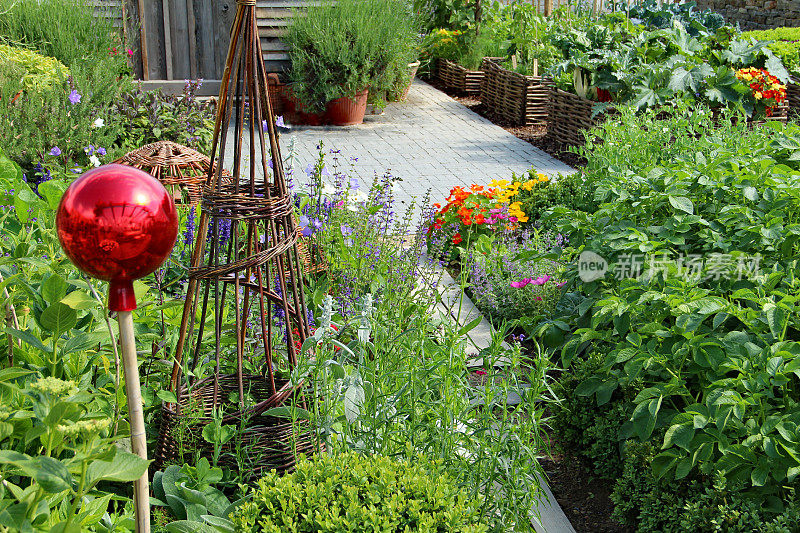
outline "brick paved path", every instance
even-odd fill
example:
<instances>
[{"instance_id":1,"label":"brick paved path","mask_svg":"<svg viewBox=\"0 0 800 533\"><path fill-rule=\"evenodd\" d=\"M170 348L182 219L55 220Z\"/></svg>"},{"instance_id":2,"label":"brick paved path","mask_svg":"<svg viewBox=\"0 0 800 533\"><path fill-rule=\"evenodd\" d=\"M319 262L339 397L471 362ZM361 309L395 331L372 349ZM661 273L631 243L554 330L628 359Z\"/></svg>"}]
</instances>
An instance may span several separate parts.
<instances>
[{"instance_id":1,"label":"brick paved path","mask_svg":"<svg viewBox=\"0 0 800 533\"><path fill-rule=\"evenodd\" d=\"M572 168L490 122L424 82L415 81L406 102L390 104L382 116L368 115L363 125L348 127L317 127L293 126L291 132L281 135L283 156L287 156L289 140L294 137L296 159L294 171L304 178L303 169L317 157L317 143L322 139L326 149L341 150L342 160L357 156L354 172L360 179L370 181L375 174L381 175L388 170L403 180L395 186L395 196L399 201L408 202L413 197L421 198L428 189L432 189L432 202L444 200L452 186L486 183L492 179L510 178L513 171L519 175L532 167L549 175L573 173Z\"/></svg>"}]
</instances>

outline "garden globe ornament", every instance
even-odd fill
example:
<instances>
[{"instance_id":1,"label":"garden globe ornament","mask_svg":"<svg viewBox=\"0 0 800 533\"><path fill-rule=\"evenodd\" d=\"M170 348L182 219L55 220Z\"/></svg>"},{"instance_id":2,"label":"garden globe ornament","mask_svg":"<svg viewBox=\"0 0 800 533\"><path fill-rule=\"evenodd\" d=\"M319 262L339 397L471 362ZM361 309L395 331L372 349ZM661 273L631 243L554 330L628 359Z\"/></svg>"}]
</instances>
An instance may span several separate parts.
<instances>
[{"instance_id":1,"label":"garden globe ornament","mask_svg":"<svg viewBox=\"0 0 800 533\"><path fill-rule=\"evenodd\" d=\"M96 168L84 174L71 184L63 195L56 216L58 237L66 254L78 268L93 277L109 282L108 310L117 312L130 420L132 451L143 459L147 459L146 440L135 343L131 311L136 308L133 281L151 273L163 263L173 248L178 232L178 220L174 203L166 189L155 179L143 171L122 165L113 164ZM150 532L149 490L147 472L134 485L134 493L137 533Z\"/></svg>"}]
</instances>

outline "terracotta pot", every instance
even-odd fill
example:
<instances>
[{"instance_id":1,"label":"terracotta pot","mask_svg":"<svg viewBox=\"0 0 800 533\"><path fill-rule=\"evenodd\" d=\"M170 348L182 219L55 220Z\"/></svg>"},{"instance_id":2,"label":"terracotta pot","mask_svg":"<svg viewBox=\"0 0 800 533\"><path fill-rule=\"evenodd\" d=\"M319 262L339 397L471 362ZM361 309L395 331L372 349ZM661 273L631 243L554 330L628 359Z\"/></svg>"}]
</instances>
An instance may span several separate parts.
<instances>
[{"instance_id":1,"label":"terracotta pot","mask_svg":"<svg viewBox=\"0 0 800 533\"><path fill-rule=\"evenodd\" d=\"M268 80L268 92L271 106L275 115L282 115L284 112L284 105L287 98L285 94L286 85L282 83L276 73L269 73L267 78Z\"/></svg>"},{"instance_id":2,"label":"terracotta pot","mask_svg":"<svg viewBox=\"0 0 800 533\"><path fill-rule=\"evenodd\" d=\"M284 120L289 123L295 125L302 125L319 126L326 122L326 117L325 113L309 113L304 111L304 106L294 94L289 86L284 86L283 95L284 107L283 105Z\"/></svg>"},{"instance_id":3,"label":"terracotta pot","mask_svg":"<svg viewBox=\"0 0 800 533\"><path fill-rule=\"evenodd\" d=\"M406 101L407 97L414 80L417 72L420 66L420 61L415 61L417 62L409 63L408 67L410 74L410 79L408 84L405 88L399 100L400 101Z\"/></svg>"},{"instance_id":4,"label":"terracotta pot","mask_svg":"<svg viewBox=\"0 0 800 533\"><path fill-rule=\"evenodd\" d=\"M368 94L368 90L365 89L353 98L343 97L328 102L327 107L326 117L329 123L338 126L354 125L363 123L366 109Z\"/></svg>"}]
</instances>

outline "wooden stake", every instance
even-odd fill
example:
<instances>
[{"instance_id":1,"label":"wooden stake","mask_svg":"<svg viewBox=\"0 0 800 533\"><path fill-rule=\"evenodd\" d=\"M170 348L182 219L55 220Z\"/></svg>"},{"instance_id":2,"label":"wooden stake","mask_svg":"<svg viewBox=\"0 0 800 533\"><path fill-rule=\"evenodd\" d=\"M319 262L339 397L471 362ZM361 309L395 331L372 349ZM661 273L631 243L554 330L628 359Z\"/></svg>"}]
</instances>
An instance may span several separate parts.
<instances>
[{"instance_id":1,"label":"wooden stake","mask_svg":"<svg viewBox=\"0 0 800 533\"><path fill-rule=\"evenodd\" d=\"M552 15L553 9L553 0L544 0L544 15L548 17Z\"/></svg>"},{"instance_id":2,"label":"wooden stake","mask_svg":"<svg viewBox=\"0 0 800 533\"><path fill-rule=\"evenodd\" d=\"M131 311L122 311L118 313L119 332L120 338L130 424L132 452L142 458L147 460L146 438L142 402L132 315ZM136 524L136 533L150 533L149 481L147 471L134 483L134 501Z\"/></svg>"}]
</instances>

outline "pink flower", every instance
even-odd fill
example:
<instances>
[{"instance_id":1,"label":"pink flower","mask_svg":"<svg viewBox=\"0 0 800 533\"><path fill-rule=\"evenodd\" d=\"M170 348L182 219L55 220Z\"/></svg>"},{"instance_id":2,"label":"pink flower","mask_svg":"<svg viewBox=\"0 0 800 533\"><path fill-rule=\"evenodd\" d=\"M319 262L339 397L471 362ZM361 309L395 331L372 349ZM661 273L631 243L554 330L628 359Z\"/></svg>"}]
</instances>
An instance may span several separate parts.
<instances>
[{"instance_id":1,"label":"pink flower","mask_svg":"<svg viewBox=\"0 0 800 533\"><path fill-rule=\"evenodd\" d=\"M513 282L510 283L510 286L514 288L522 288L532 282L532 278L526 278L519 281Z\"/></svg>"},{"instance_id":2,"label":"pink flower","mask_svg":"<svg viewBox=\"0 0 800 533\"><path fill-rule=\"evenodd\" d=\"M479 370L475 371L475 373L476 375L481 376L487 375L487 372L483 370Z\"/></svg>"},{"instance_id":3,"label":"pink flower","mask_svg":"<svg viewBox=\"0 0 800 533\"><path fill-rule=\"evenodd\" d=\"M129 57L132 57L134 55L134 51L131 49L127 49L127 53Z\"/></svg>"},{"instance_id":4,"label":"pink flower","mask_svg":"<svg viewBox=\"0 0 800 533\"><path fill-rule=\"evenodd\" d=\"M568 282L564 281L555 284L557 288L561 288L566 285L566 283Z\"/></svg>"},{"instance_id":5,"label":"pink flower","mask_svg":"<svg viewBox=\"0 0 800 533\"><path fill-rule=\"evenodd\" d=\"M552 277L548 275L544 275L539 277L531 282L535 285L543 285L547 283L551 278Z\"/></svg>"},{"instance_id":6,"label":"pink flower","mask_svg":"<svg viewBox=\"0 0 800 533\"><path fill-rule=\"evenodd\" d=\"M533 299L537 301L542 301L542 298L539 296L537 296Z\"/></svg>"}]
</instances>

